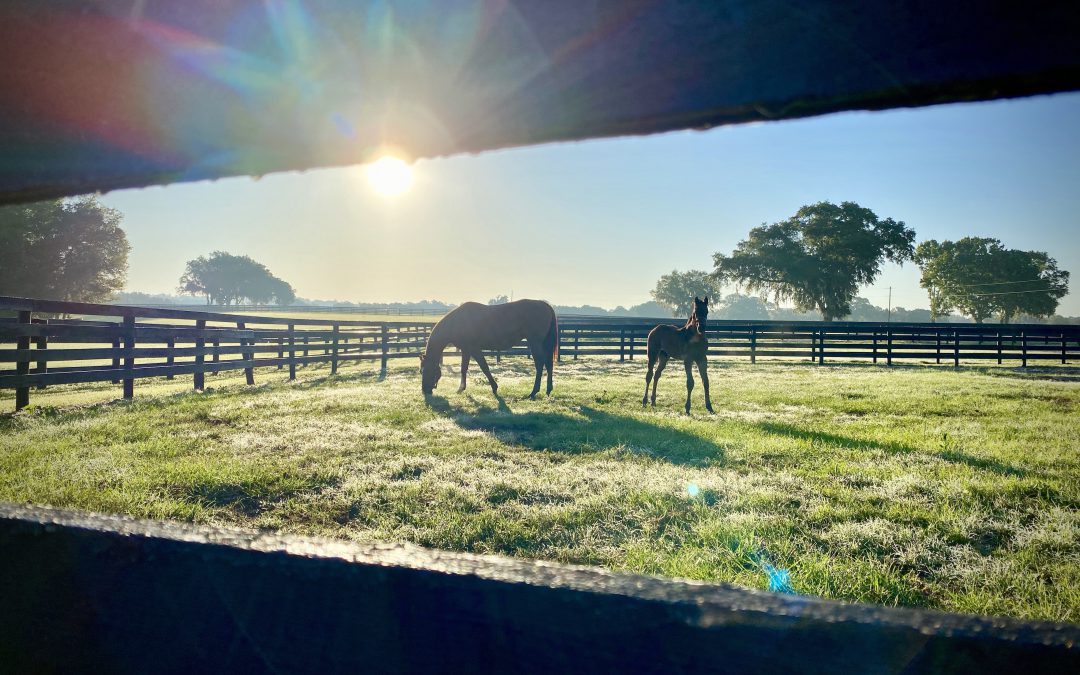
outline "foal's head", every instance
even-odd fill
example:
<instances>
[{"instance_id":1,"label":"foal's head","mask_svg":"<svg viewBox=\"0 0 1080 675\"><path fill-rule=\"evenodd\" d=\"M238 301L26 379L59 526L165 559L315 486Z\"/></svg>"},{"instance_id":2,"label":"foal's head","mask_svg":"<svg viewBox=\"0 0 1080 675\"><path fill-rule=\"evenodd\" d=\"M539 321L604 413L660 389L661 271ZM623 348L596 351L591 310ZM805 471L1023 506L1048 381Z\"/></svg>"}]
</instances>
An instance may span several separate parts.
<instances>
[{"instance_id":1,"label":"foal's head","mask_svg":"<svg viewBox=\"0 0 1080 675\"><path fill-rule=\"evenodd\" d=\"M709 310L709 300L707 295L703 300L695 296L694 302L695 304L694 310L692 318L696 320L700 330L704 330Z\"/></svg>"},{"instance_id":2,"label":"foal's head","mask_svg":"<svg viewBox=\"0 0 1080 675\"><path fill-rule=\"evenodd\" d=\"M436 387L441 376L441 354L425 358L424 354L420 354L422 382L422 391L425 396L430 396Z\"/></svg>"}]
</instances>

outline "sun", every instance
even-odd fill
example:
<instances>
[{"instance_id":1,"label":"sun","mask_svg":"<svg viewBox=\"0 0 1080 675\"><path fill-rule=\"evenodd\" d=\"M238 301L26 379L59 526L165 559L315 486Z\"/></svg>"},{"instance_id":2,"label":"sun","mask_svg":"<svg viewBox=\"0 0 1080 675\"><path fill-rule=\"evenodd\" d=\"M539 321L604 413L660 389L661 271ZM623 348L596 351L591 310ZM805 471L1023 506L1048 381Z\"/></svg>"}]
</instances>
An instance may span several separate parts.
<instances>
[{"instance_id":1,"label":"sun","mask_svg":"<svg viewBox=\"0 0 1080 675\"><path fill-rule=\"evenodd\" d=\"M385 197L396 197L408 191L412 183L412 168L405 162L397 157L389 156L384 156L365 166L364 171L368 181L373 190L378 194Z\"/></svg>"}]
</instances>

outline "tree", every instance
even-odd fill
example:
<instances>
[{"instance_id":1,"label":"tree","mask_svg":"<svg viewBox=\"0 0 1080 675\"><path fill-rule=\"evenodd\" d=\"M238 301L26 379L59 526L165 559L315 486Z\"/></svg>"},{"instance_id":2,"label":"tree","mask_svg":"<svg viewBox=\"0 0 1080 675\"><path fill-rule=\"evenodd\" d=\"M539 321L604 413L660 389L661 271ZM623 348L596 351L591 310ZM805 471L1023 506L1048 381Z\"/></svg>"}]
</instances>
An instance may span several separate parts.
<instances>
[{"instance_id":1,"label":"tree","mask_svg":"<svg viewBox=\"0 0 1080 675\"><path fill-rule=\"evenodd\" d=\"M0 295L21 296L79 302L104 302L125 285L130 246L120 225L122 216L118 211L104 207L92 196L73 200L57 200L0 208Z\"/></svg>"},{"instance_id":2,"label":"tree","mask_svg":"<svg viewBox=\"0 0 1080 675\"><path fill-rule=\"evenodd\" d=\"M180 279L179 292L205 296L207 304L235 305L245 300L255 304L267 304L274 302L280 305L289 304L295 300L295 293L290 284L276 277L263 265L246 256L237 256L216 250L208 257L202 256L188 262L184 273Z\"/></svg>"},{"instance_id":3,"label":"tree","mask_svg":"<svg viewBox=\"0 0 1080 675\"><path fill-rule=\"evenodd\" d=\"M880 219L870 210L851 202L844 202L838 206L827 201L802 207L792 218L769 225L764 224L751 230L747 239L741 242L730 256L714 254L715 276L773 296L775 302L791 299L799 311L819 310L825 320L829 321L848 315L851 303L860 285L872 283L879 273L882 260L889 260L901 264L913 256L914 232L903 223L890 218Z\"/></svg>"},{"instance_id":4,"label":"tree","mask_svg":"<svg viewBox=\"0 0 1080 675\"><path fill-rule=\"evenodd\" d=\"M710 314L717 319L742 320L767 320L771 318L766 303L759 297L734 293L728 295L721 300Z\"/></svg>"},{"instance_id":5,"label":"tree","mask_svg":"<svg viewBox=\"0 0 1080 675\"><path fill-rule=\"evenodd\" d=\"M651 295L657 303L672 313L672 316L688 316L694 309L694 297L719 296L722 288L718 280L705 271L697 270L691 270L684 272L674 270L669 274L663 275L658 281L655 288L651 291Z\"/></svg>"},{"instance_id":6,"label":"tree","mask_svg":"<svg viewBox=\"0 0 1080 675\"><path fill-rule=\"evenodd\" d=\"M487 302L488 305L495 305L506 304L509 302L509 298L505 295L498 295Z\"/></svg>"},{"instance_id":7,"label":"tree","mask_svg":"<svg viewBox=\"0 0 1080 675\"><path fill-rule=\"evenodd\" d=\"M966 237L955 242L930 240L922 243L916 248L914 259L922 271L920 283L929 293L932 317L936 319L955 310L979 323L996 314L1001 323L1007 323L1020 314L1047 318L1056 312L1058 300L1067 294L1069 273L1058 269L1056 261L1043 252L1007 249L995 238Z\"/></svg>"}]
</instances>

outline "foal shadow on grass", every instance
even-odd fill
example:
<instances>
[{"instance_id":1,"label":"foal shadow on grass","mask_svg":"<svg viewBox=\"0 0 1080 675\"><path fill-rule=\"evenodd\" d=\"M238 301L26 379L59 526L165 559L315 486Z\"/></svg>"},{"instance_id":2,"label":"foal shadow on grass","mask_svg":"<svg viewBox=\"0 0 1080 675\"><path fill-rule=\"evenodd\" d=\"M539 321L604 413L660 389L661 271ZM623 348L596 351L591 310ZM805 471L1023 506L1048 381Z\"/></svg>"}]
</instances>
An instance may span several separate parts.
<instances>
[{"instance_id":1,"label":"foal shadow on grass","mask_svg":"<svg viewBox=\"0 0 1080 675\"><path fill-rule=\"evenodd\" d=\"M725 458L724 448L709 440L688 432L584 406L572 413L550 412L513 413L501 397L497 397L499 407L493 408L481 403L478 412L470 412L440 396L430 396L427 405L448 417L463 429L488 432L503 443L524 446L535 450L575 455L607 452L652 458L679 465L697 467L722 465Z\"/></svg>"},{"instance_id":2,"label":"foal shadow on grass","mask_svg":"<svg viewBox=\"0 0 1080 675\"><path fill-rule=\"evenodd\" d=\"M790 424L771 422L760 422L752 425L761 431L774 435L779 435L852 449L882 450L890 454L921 454L937 457L951 463L967 465L972 468L1010 476L1027 477L1029 472L992 458L974 456L959 450L951 449L934 450L930 449L921 449L904 443L863 439L820 431L803 429Z\"/></svg>"}]
</instances>

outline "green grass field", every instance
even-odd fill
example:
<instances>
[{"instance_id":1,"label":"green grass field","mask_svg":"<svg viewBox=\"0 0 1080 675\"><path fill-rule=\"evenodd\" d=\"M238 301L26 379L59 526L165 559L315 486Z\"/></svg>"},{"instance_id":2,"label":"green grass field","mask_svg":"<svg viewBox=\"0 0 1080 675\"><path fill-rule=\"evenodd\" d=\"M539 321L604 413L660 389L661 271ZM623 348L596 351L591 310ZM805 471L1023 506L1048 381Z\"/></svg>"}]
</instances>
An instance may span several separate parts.
<instances>
[{"instance_id":1,"label":"green grass field","mask_svg":"<svg viewBox=\"0 0 1080 675\"><path fill-rule=\"evenodd\" d=\"M532 384L524 360L513 358L495 369L505 399L495 399L476 371L466 394L456 394L456 376L446 376L428 405L421 395L414 363L395 363L382 381L371 364L349 366L331 378L326 368L303 368L293 384L279 371L259 370L255 387L244 386L241 372L208 377L206 393L190 393L190 378L137 382L134 402L117 402L118 386L88 385L33 391L29 412L0 416L0 499L158 518L253 527L358 540L409 541L432 547L599 565L612 569L729 582L756 589L787 583L796 592L840 599L1077 622L1080 614L1080 369L953 368L712 362L713 415L705 414L698 384L692 417L682 416L682 369L670 369L661 382L657 409L640 408L645 364L594 359L559 364L552 398L520 401ZM0 407L11 409L13 393L0 391Z\"/></svg>"}]
</instances>

